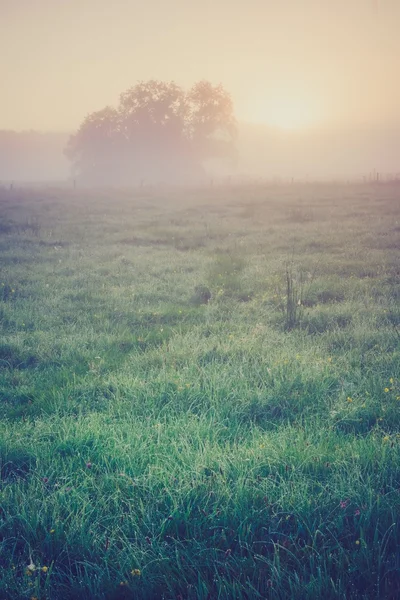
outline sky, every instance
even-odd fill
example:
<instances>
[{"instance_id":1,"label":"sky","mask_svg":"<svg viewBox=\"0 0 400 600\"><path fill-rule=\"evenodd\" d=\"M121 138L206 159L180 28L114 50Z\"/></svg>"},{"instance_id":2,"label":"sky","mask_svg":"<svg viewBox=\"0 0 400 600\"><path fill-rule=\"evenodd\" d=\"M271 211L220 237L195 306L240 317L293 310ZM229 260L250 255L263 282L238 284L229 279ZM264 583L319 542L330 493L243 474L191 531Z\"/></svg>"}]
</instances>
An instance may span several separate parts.
<instances>
[{"instance_id":1,"label":"sky","mask_svg":"<svg viewBox=\"0 0 400 600\"><path fill-rule=\"evenodd\" d=\"M52 131L75 131L87 113L118 103L119 94L141 80L151 79L172 80L186 88L201 79L223 84L232 95L238 120L249 123L259 123L285 130L303 130L328 127L387 127L400 124L400 0L0 0L0 129Z\"/></svg>"}]
</instances>

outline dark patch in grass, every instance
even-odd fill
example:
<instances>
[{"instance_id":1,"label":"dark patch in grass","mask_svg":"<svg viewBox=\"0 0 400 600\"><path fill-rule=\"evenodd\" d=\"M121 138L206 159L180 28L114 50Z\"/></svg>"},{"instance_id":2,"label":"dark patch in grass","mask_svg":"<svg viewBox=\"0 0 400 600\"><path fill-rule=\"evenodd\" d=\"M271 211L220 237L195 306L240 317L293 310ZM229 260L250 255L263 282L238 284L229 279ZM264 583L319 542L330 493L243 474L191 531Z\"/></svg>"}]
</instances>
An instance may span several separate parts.
<instances>
[{"instance_id":1,"label":"dark patch in grass","mask_svg":"<svg viewBox=\"0 0 400 600\"><path fill-rule=\"evenodd\" d=\"M326 252L326 251L328 247L330 251L330 245L324 242L314 241L313 241L308 244L307 244L306 248L311 251L314 251L319 253Z\"/></svg>"},{"instance_id":2,"label":"dark patch in grass","mask_svg":"<svg viewBox=\"0 0 400 600\"><path fill-rule=\"evenodd\" d=\"M205 240L196 236L188 237L181 237L173 236L153 238L149 238L133 236L133 237L120 239L120 243L134 246L151 247L172 247L179 251L187 251L206 246L205 245Z\"/></svg>"},{"instance_id":3,"label":"dark patch in grass","mask_svg":"<svg viewBox=\"0 0 400 600\"><path fill-rule=\"evenodd\" d=\"M41 405L37 403L30 400L28 400L22 404L8 408L5 412L7 418L13 420L22 418L24 420L31 419L39 416L43 411Z\"/></svg>"},{"instance_id":4,"label":"dark patch in grass","mask_svg":"<svg viewBox=\"0 0 400 600\"><path fill-rule=\"evenodd\" d=\"M2 283L0 286L0 301L6 302L15 299L15 290L11 285Z\"/></svg>"},{"instance_id":5,"label":"dark patch in grass","mask_svg":"<svg viewBox=\"0 0 400 600\"><path fill-rule=\"evenodd\" d=\"M119 243L135 246L150 246L165 245L165 241L163 240L156 240L148 238L141 238L134 236L129 238L124 238L120 240L119 239Z\"/></svg>"},{"instance_id":6,"label":"dark patch in grass","mask_svg":"<svg viewBox=\"0 0 400 600\"><path fill-rule=\"evenodd\" d=\"M16 348L10 344L0 344L0 368L8 368L25 369L35 367L39 364L40 360L35 354L22 350Z\"/></svg>"},{"instance_id":7,"label":"dark patch in grass","mask_svg":"<svg viewBox=\"0 0 400 600\"><path fill-rule=\"evenodd\" d=\"M305 223L311 222L316 220L313 211L310 209L298 207L289 210L288 214L286 216L286 221L300 224Z\"/></svg>"},{"instance_id":8,"label":"dark patch in grass","mask_svg":"<svg viewBox=\"0 0 400 600\"><path fill-rule=\"evenodd\" d=\"M10 265L25 264L29 264L35 261L35 257L19 256L3 256L1 260L2 260L3 266Z\"/></svg>"},{"instance_id":9,"label":"dark patch in grass","mask_svg":"<svg viewBox=\"0 0 400 600\"><path fill-rule=\"evenodd\" d=\"M208 304L211 299L212 295L210 289L205 285L197 285L194 290L194 292L190 300L191 303L195 305Z\"/></svg>"},{"instance_id":10,"label":"dark patch in grass","mask_svg":"<svg viewBox=\"0 0 400 600\"><path fill-rule=\"evenodd\" d=\"M194 238L191 240L178 240L176 244L174 244L176 250L185 252L187 251L194 250L198 248L202 248L206 246L206 242L202 239L198 239Z\"/></svg>"},{"instance_id":11,"label":"dark patch in grass","mask_svg":"<svg viewBox=\"0 0 400 600\"><path fill-rule=\"evenodd\" d=\"M308 307L312 307L318 304L331 304L343 302L345 298L343 291L332 289L325 289L313 293L309 292L303 300L303 306Z\"/></svg>"},{"instance_id":12,"label":"dark patch in grass","mask_svg":"<svg viewBox=\"0 0 400 600\"><path fill-rule=\"evenodd\" d=\"M385 238L378 241L377 246L378 249L389 250L399 250L400 248L400 239L395 239Z\"/></svg>"},{"instance_id":13,"label":"dark patch in grass","mask_svg":"<svg viewBox=\"0 0 400 600\"><path fill-rule=\"evenodd\" d=\"M0 390L0 402L11 404L16 407L24 407L33 401L34 394L31 392L24 393L10 387L5 389Z\"/></svg>"},{"instance_id":14,"label":"dark patch in grass","mask_svg":"<svg viewBox=\"0 0 400 600\"><path fill-rule=\"evenodd\" d=\"M339 303L344 300L344 293L340 291L336 290L331 290L327 289L321 291L317 293L316 298L317 298L317 302L322 304Z\"/></svg>"},{"instance_id":15,"label":"dark patch in grass","mask_svg":"<svg viewBox=\"0 0 400 600\"><path fill-rule=\"evenodd\" d=\"M0 234L8 234L13 232L13 225L12 221L7 221L9 222L2 221L4 222L0 222Z\"/></svg>"},{"instance_id":16,"label":"dark patch in grass","mask_svg":"<svg viewBox=\"0 0 400 600\"><path fill-rule=\"evenodd\" d=\"M220 364L226 364L230 362L231 358L228 354L220 352L216 348L206 352L201 356L199 357L198 362L201 367L206 365L215 363Z\"/></svg>"},{"instance_id":17,"label":"dark patch in grass","mask_svg":"<svg viewBox=\"0 0 400 600\"><path fill-rule=\"evenodd\" d=\"M362 279L367 278L374 278L378 276L377 270L372 267L368 267L364 262L356 262L346 261L335 265L334 263L327 264L323 266L322 275L331 274L347 277L357 277Z\"/></svg>"},{"instance_id":18,"label":"dark patch in grass","mask_svg":"<svg viewBox=\"0 0 400 600\"><path fill-rule=\"evenodd\" d=\"M133 340L129 339L130 340L118 340L112 343L110 350L111 350L111 352L114 347L117 352L124 354L131 352L136 346L135 342Z\"/></svg>"},{"instance_id":19,"label":"dark patch in grass","mask_svg":"<svg viewBox=\"0 0 400 600\"><path fill-rule=\"evenodd\" d=\"M40 226L38 222L34 219L29 219L25 222L18 222L11 220L5 220L0 223L0 234L9 234L13 233L18 235L27 233L29 232L35 235L38 235L40 231Z\"/></svg>"},{"instance_id":20,"label":"dark patch in grass","mask_svg":"<svg viewBox=\"0 0 400 600\"><path fill-rule=\"evenodd\" d=\"M332 315L325 313L320 313L314 314L310 313L306 313L302 320L301 326L310 334L319 334L337 329L343 329L349 326L352 321L352 315Z\"/></svg>"},{"instance_id":21,"label":"dark patch in grass","mask_svg":"<svg viewBox=\"0 0 400 600\"><path fill-rule=\"evenodd\" d=\"M63 248L65 247L69 247L71 244L71 242L58 240L50 241L40 240L39 243L40 246L48 247L52 248L57 247Z\"/></svg>"},{"instance_id":22,"label":"dark patch in grass","mask_svg":"<svg viewBox=\"0 0 400 600\"><path fill-rule=\"evenodd\" d=\"M36 456L24 449L20 448L14 448L8 451L5 446L0 445L0 475L2 480L24 478L27 476L31 469L35 467L37 459Z\"/></svg>"}]
</instances>

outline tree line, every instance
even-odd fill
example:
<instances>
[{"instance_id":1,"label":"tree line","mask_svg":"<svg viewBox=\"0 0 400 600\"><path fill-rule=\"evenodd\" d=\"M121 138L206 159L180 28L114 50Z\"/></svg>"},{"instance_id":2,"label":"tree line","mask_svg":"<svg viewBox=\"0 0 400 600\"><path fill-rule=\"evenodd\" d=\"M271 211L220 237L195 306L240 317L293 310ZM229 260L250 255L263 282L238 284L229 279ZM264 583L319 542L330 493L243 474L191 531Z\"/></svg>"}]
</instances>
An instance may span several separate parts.
<instances>
[{"instance_id":1,"label":"tree line","mask_svg":"<svg viewBox=\"0 0 400 600\"><path fill-rule=\"evenodd\" d=\"M108 106L87 116L75 134L70 137L65 153L72 163L74 177L87 183L108 184L136 184L141 181L152 182L167 182L192 181L203 176L207 160L234 160L235 155L236 123L231 95L220 85L214 85L207 81L200 81L187 91L173 82L150 81L140 82L120 95L119 104L116 108Z\"/></svg>"}]
</instances>

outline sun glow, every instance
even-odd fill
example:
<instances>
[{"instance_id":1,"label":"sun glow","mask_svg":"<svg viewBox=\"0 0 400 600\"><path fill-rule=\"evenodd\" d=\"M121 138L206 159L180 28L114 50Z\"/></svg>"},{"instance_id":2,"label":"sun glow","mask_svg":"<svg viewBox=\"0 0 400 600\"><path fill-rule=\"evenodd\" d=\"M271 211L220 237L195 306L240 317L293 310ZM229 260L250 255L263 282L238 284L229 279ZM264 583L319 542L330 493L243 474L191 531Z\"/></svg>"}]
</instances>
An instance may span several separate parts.
<instances>
[{"instance_id":1,"label":"sun glow","mask_svg":"<svg viewBox=\"0 0 400 600\"><path fill-rule=\"evenodd\" d=\"M267 115L265 117L266 122L270 125L285 130L297 130L306 129L315 125L317 119L315 114L309 107L300 105L293 104L289 103L284 103L278 106Z\"/></svg>"},{"instance_id":2,"label":"sun glow","mask_svg":"<svg viewBox=\"0 0 400 600\"><path fill-rule=\"evenodd\" d=\"M283 100L273 102L267 101L252 110L251 117L251 122L262 123L271 127L285 131L299 131L315 127L320 121L320 114L314 102L308 102L294 95Z\"/></svg>"}]
</instances>

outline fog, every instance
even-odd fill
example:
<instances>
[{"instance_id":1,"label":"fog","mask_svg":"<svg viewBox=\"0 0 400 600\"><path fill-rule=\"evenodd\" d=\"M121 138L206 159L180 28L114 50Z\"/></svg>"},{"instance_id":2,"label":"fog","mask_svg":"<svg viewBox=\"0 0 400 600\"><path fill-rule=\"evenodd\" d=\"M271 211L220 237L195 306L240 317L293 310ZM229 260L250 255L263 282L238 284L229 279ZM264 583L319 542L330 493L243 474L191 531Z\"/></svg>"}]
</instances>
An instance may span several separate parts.
<instances>
[{"instance_id":1,"label":"fog","mask_svg":"<svg viewBox=\"0 0 400 600\"><path fill-rule=\"evenodd\" d=\"M105 163L97 151L98 178L122 184L147 179L153 181L169 179L205 179L213 176L305 178L362 177L374 171L393 175L399 171L400 101L400 35L400 2L393 0L234 0L190 2L183 0L151 0L144 4L136 0L0 0L0 68L2 87L0 98L0 180L30 181L59 180L77 177L77 159L69 161L63 153L69 135L76 135L89 115L98 115L107 107L118 112L121 95L141 81L175 82L186 92L197 82L206 80L216 87L220 82L232 99L237 131L232 148L225 153L230 160L215 160L215 148L201 156L200 145L212 136L221 139L221 120L214 115L214 127L193 145L193 132L187 129L187 115L181 116L171 102L169 118L181 118L183 137L191 142L190 150L169 128L169 136L142 134L150 128L124 107L124 124L130 115L130 133L134 117L140 125L142 144L135 167L121 170L122 160L135 153L122 148L120 124L114 127ZM187 158L193 151L197 157L197 167L191 172ZM162 156L157 150L164 144L169 149ZM86 165L93 161L86 151ZM226 119L222 134L226 142Z\"/></svg>"},{"instance_id":2,"label":"fog","mask_svg":"<svg viewBox=\"0 0 400 600\"><path fill-rule=\"evenodd\" d=\"M400 173L400 127L364 128L331 128L302 132L288 132L255 125L241 125L240 130L240 157L239 168L242 173L251 176L273 178L327 179L334 178L367 179L379 173L388 178L398 177Z\"/></svg>"},{"instance_id":3,"label":"fog","mask_svg":"<svg viewBox=\"0 0 400 600\"><path fill-rule=\"evenodd\" d=\"M63 152L70 134L61 132L47 133L40 133L32 131L23 132L7 131L0 131L0 183L7 184L14 182L26 183L41 182L61 182L67 180L70 174L70 166Z\"/></svg>"},{"instance_id":4,"label":"fog","mask_svg":"<svg viewBox=\"0 0 400 600\"><path fill-rule=\"evenodd\" d=\"M378 172L383 177L400 177L400 129L331 130L308 132L285 132L258 125L238 123L237 160L226 164L216 161L209 164L202 180L208 184L211 177L217 182L230 177L234 180L274 179L279 177L284 180L299 179L368 179ZM0 132L0 182L7 184L14 182L26 183L35 182L71 182L73 177L68 159L63 152L69 137L68 133ZM149 165L148 170L144 169L142 177L137 177L136 184L146 184L146 176L153 165ZM161 172L155 173L156 181L164 181ZM178 173L177 182L186 183L184 175L180 178ZM147 183L155 180L150 178Z\"/></svg>"}]
</instances>

